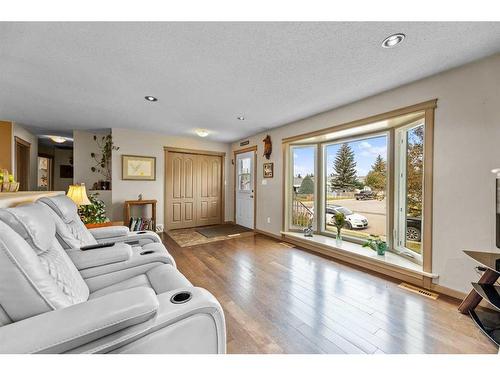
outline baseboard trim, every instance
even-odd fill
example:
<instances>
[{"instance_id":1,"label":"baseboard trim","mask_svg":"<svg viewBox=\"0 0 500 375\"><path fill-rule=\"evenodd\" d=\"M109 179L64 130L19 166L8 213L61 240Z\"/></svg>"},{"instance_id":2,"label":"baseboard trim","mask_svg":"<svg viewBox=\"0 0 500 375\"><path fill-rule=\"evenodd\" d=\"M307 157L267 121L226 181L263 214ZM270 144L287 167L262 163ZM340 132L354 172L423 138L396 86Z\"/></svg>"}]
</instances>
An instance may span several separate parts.
<instances>
[{"instance_id":1,"label":"baseboard trim","mask_svg":"<svg viewBox=\"0 0 500 375\"><path fill-rule=\"evenodd\" d=\"M283 240L283 236L281 235L276 235L272 233L258 229L254 229L254 232L260 234L270 237L279 241L281 241Z\"/></svg>"}]
</instances>

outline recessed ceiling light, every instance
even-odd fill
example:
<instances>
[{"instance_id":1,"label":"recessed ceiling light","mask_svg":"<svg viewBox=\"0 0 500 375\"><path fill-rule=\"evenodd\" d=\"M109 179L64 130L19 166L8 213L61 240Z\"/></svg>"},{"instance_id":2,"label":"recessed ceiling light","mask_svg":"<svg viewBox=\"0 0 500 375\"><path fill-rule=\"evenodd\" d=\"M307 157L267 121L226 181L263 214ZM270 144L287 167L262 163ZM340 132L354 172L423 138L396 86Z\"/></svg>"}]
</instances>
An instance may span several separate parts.
<instances>
[{"instance_id":1,"label":"recessed ceiling light","mask_svg":"<svg viewBox=\"0 0 500 375\"><path fill-rule=\"evenodd\" d=\"M382 47L385 48L390 48L394 47L405 39L406 35L402 33L398 33L391 35L385 39L384 40L382 43Z\"/></svg>"},{"instance_id":2,"label":"recessed ceiling light","mask_svg":"<svg viewBox=\"0 0 500 375\"><path fill-rule=\"evenodd\" d=\"M145 98L147 101L154 102L158 101L159 100L155 97L151 96L145 96Z\"/></svg>"},{"instance_id":3,"label":"recessed ceiling light","mask_svg":"<svg viewBox=\"0 0 500 375\"><path fill-rule=\"evenodd\" d=\"M66 140L66 138L58 136L49 136L49 137L53 142L58 143L60 144L65 142Z\"/></svg>"},{"instance_id":4,"label":"recessed ceiling light","mask_svg":"<svg viewBox=\"0 0 500 375\"><path fill-rule=\"evenodd\" d=\"M245 118L244 116L238 116L237 119L242 121L246 119Z\"/></svg>"},{"instance_id":5,"label":"recessed ceiling light","mask_svg":"<svg viewBox=\"0 0 500 375\"><path fill-rule=\"evenodd\" d=\"M209 134L208 130L204 129L196 129L195 131L198 136L203 137L207 137Z\"/></svg>"}]
</instances>

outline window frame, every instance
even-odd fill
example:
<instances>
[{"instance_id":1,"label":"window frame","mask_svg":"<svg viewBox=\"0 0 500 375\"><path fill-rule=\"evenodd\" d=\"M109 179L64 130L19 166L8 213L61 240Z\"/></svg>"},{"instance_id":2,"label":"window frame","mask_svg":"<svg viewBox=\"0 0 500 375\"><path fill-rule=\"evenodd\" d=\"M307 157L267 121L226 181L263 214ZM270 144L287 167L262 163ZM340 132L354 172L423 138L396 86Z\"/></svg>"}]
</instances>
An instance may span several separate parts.
<instances>
[{"instance_id":1,"label":"window frame","mask_svg":"<svg viewBox=\"0 0 500 375\"><path fill-rule=\"evenodd\" d=\"M433 171L434 119L437 106L437 99L427 101L371 116L365 118L294 136L283 138L282 142L283 158L284 162L282 186L283 196L283 209L282 232L290 231L288 217L290 197L288 193L288 188L290 172L290 146L318 145L316 160L318 181L316 185L316 192L315 206L318 206L315 212L323 212L325 203L324 194L324 174L323 159L324 147L318 144L333 142L314 140L328 137L330 133L342 132L356 128L368 129L371 124L385 122L389 124L386 128L372 131L357 132L354 136L335 139L335 143L350 138L366 138L373 133L379 133L388 130L388 153L387 157L388 171L387 202L389 206L388 212L387 241L390 248L394 250L394 216L395 202L394 197L396 185L393 166L395 161L395 130L410 123L410 121L396 126L390 126L390 120L400 116L421 113L424 120L424 159L423 192L422 235L422 259L420 263L424 272L432 273L432 223ZM328 235L323 229L324 223L323 215L315 215L316 227L315 234ZM430 283L430 279L424 278L424 286Z\"/></svg>"},{"instance_id":2,"label":"window frame","mask_svg":"<svg viewBox=\"0 0 500 375\"><path fill-rule=\"evenodd\" d=\"M293 190L294 175L293 171L294 167L294 156L293 149L297 148L301 148L314 147L314 176L316 177L314 187L315 190L314 195L315 199L313 205L314 214L313 219L313 225L312 227L315 233L317 232L318 228L318 219L317 215L318 209L318 191L320 180L319 182L318 175L319 168L318 163L318 152L319 148L318 144L314 143L309 144L306 143L298 145L290 145L289 152L288 163L290 166L290 170L288 174L288 184L292 189L288 191L287 196L292 196L287 203L287 212L288 210L287 219L288 224L287 226L288 230L292 232L301 232L301 229L292 226L293 204L293 193L290 191Z\"/></svg>"},{"instance_id":3,"label":"window frame","mask_svg":"<svg viewBox=\"0 0 500 375\"><path fill-rule=\"evenodd\" d=\"M320 202L321 218L318 218L321 224L317 233L323 235L334 238L336 237L335 232L327 231L325 219L327 193L326 192L326 183L327 175L325 166L326 164L326 148L327 146L359 141L384 136L386 137L387 148L386 159L387 168L386 187L387 196L389 197L389 192L391 168L390 163L393 163L389 156L390 142L390 130L388 130L365 133L365 134L342 138L337 139L333 141L327 141L319 143L319 147L321 150L321 164L322 168L321 173L322 174L321 185L318 190L321 190ZM392 243L392 237L389 224L390 209L389 198L386 201L386 240L390 249ZM342 238L354 243L360 244L364 243L364 240L344 234L342 234Z\"/></svg>"}]
</instances>

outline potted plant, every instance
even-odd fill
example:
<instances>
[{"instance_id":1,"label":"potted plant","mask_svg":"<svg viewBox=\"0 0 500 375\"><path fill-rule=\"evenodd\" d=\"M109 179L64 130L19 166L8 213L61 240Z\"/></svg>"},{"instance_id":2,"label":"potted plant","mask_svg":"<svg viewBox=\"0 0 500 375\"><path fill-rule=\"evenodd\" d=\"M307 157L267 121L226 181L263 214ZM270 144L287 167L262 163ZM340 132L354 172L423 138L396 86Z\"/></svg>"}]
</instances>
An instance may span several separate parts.
<instances>
[{"instance_id":1,"label":"potted plant","mask_svg":"<svg viewBox=\"0 0 500 375\"><path fill-rule=\"evenodd\" d=\"M343 227L344 227L346 223L346 219L344 213L338 212L333 216L332 221L334 226L336 227L337 231L336 238L337 242L343 241L342 240L341 231Z\"/></svg>"},{"instance_id":2,"label":"potted plant","mask_svg":"<svg viewBox=\"0 0 500 375\"><path fill-rule=\"evenodd\" d=\"M89 201L92 203L89 205L83 205L78 207L78 212L84 224L88 226L100 226L110 220L106 216L106 209L105 205L103 201L97 198L98 193L88 195Z\"/></svg>"},{"instance_id":3,"label":"potted plant","mask_svg":"<svg viewBox=\"0 0 500 375\"><path fill-rule=\"evenodd\" d=\"M97 145L100 151L100 155L93 152L90 155L94 161L95 165L91 167L91 171L94 172L99 173L104 176L104 180L99 180L99 188L102 190L110 190L111 172L111 164L112 152L113 150L118 151L119 147L115 146L112 139L112 134L107 134L109 135L102 136L100 141L96 135L94 135L93 138Z\"/></svg>"},{"instance_id":4,"label":"potted plant","mask_svg":"<svg viewBox=\"0 0 500 375\"><path fill-rule=\"evenodd\" d=\"M377 252L378 255L385 255L385 251L386 251L388 247L386 242L382 240L381 240L379 236L371 235L370 236L367 240L362 246L364 247L368 247L372 249Z\"/></svg>"}]
</instances>

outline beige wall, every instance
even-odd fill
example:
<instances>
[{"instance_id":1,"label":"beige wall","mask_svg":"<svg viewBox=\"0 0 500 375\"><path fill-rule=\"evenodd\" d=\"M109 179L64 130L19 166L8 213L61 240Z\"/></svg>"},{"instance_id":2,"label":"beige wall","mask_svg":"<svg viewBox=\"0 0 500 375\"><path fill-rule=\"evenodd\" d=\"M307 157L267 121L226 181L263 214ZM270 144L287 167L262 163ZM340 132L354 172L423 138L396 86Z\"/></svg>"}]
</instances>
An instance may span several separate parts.
<instances>
[{"instance_id":1,"label":"beige wall","mask_svg":"<svg viewBox=\"0 0 500 375\"><path fill-rule=\"evenodd\" d=\"M113 210L112 216L113 220L123 220L123 201L137 199L138 195L142 192L144 199L158 199L157 216L157 224L164 224L164 146L230 153L230 144L212 142L206 139L169 136L163 134L112 128L113 140L116 146L120 147L119 151L113 151L112 174L112 192ZM121 179L121 157L124 154L156 157L156 181L130 181ZM229 205L233 198L226 190L226 221L231 219L232 211ZM226 157L226 174L229 167L230 160Z\"/></svg>"},{"instance_id":2,"label":"beige wall","mask_svg":"<svg viewBox=\"0 0 500 375\"><path fill-rule=\"evenodd\" d=\"M30 151L30 178L29 183L31 191L37 191L38 155L38 140L37 136L33 134L20 124L14 123L13 125L12 152L13 172L14 176L16 171L15 160L15 148L14 137L18 137L31 144Z\"/></svg>"},{"instance_id":3,"label":"beige wall","mask_svg":"<svg viewBox=\"0 0 500 375\"><path fill-rule=\"evenodd\" d=\"M257 228L278 235L281 229L282 197L282 157L281 142L282 138L332 126L436 98L438 102L435 118L434 204L433 219L433 272L439 274L438 284L460 291L469 291L471 280L477 280L477 275L473 269L475 264L462 253L462 249L487 250L495 249L494 193L494 177L489 170L500 167L500 54L351 104L249 138L251 145L258 145ZM266 134L270 134L273 142L273 153L270 161L275 163L275 178L268 179L267 185L262 185L263 144L262 140ZM239 142L233 144L232 149L239 149ZM268 216L272 222L267 223ZM232 181L232 175L227 179Z\"/></svg>"},{"instance_id":4,"label":"beige wall","mask_svg":"<svg viewBox=\"0 0 500 375\"><path fill-rule=\"evenodd\" d=\"M11 122L7 121L0 121L0 169L6 169L12 172L12 138L13 140L12 132L13 132L12 128L13 126Z\"/></svg>"}]
</instances>

